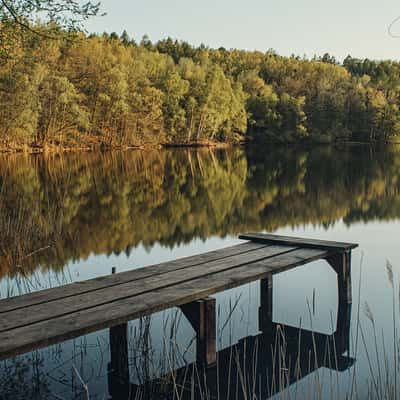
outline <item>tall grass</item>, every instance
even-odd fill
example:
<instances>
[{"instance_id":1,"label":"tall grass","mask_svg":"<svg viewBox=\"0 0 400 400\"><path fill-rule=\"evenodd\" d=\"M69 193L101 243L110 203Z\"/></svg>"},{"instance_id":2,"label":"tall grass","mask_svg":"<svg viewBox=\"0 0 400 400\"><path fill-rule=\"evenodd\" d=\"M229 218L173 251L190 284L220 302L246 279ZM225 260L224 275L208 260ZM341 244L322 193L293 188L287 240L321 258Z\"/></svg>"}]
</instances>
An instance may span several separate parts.
<instances>
[{"instance_id":1,"label":"tall grass","mask_svg":"<svg viewBox=\"0 0 400 400\"><path fill-rule=\"evenodd\" d=\"M350 348L342 354L343 349L334 334L323 340L321 334L313 331L313 307L308 303L311 330L303 329L301 320L295 334L293 328L280 324L273 324L271 329L263 335L250 336L218 352L216 365L207 367L195 361L195 335L183 344L179 341L178 333L182 327L183 314L177 310L163 313L162 332L154 332L151 317L142 318L138 323L129 325L129 350L130 384L118 399L210 399L259 400L268 398L279 399L381 399L396 400L399 396L399 360L400 338L398 325L400 309L400 285L396 280L392 265L388 261L386 266L391 298L391 328L383 331L371 306L362 302L362 264L355 297L357 306L353 311L353 322L350 333ZM104 392L100 397L93 384L99 379L105 379L104 367L109 357L108 341L100 336L96 336L96 343L89 345L85 337L73 342L73 355L65 360L60 345L0 363L0 400L23 399L22 390L32 399L49 398L80 399L107 399L109 394ZM229 303L229 310L225 314L218 312L219 335L234 336L234 324L230 323L241 299L237 297L235 301ZM66 379L57 378L54 370L46 371L44 354L51 351L51 356L60 360L59 370L70 369L70 377ZM90 373L82 367L91 352L98 352ZM360 360L343 367L343 360L355 354ZM153 335L162 335L162 348L156 350ZM64 387L64 391L54 393L55 388L53 384L58 379L57 385ZM331 332L335 330L335 323L330 315ZM72 384L70 394L65 388ZM222 343L222 339L218 336L217 343ZM365 364L359 364L365 358Z\"/></svg>"}]
</instances>

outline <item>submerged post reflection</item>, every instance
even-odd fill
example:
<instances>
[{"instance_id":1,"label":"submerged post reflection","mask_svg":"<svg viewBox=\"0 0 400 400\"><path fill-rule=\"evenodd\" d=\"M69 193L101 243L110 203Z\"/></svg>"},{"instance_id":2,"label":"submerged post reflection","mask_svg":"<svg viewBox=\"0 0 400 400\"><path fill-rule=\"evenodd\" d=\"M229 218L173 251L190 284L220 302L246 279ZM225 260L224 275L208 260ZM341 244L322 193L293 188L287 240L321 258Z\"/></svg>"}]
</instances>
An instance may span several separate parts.
<instances>
[{"instance_id":1,"label":"submerged post reflection","mask_svg":"<svg viewBox=\"0 0 400 400\"><path fill-rule=\"evenodd\" d=\"M273 275L269 275L260 282L259 334L245 337L234 345L217 352L217 362L213 364L208 363L206 351L199 353L197 361L184 367L174 370L163 376L141 385L132 384L119 386L119 390L115 392L115 382L109 382L113 390L111 394L113 400L119 399L124 400L139 398L169 399L212 398L240 399L255 398L268 398L285 389L321 368L326 368L342 372L351 367L355 361L350 355L351 279L351 266L350 253L331 256L326 260L337 273L338 305L336 328L332 334L326 334L274 322L272 313ZM201 356L206 357L202 361Z\"/></svg>"}]
</instances>

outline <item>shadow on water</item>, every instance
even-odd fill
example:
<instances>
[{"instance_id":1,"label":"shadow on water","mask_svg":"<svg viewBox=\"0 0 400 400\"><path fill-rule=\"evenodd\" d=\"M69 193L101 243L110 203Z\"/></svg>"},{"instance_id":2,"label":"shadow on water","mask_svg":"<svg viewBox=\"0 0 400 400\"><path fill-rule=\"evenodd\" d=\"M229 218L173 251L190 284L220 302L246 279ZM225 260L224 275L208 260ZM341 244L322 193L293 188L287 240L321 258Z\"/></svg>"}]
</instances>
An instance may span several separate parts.
<instances>
[{"instance_id":1,"label":"shadow on water","mask_svg":"<svg viewBox=\"0 0 400 400\"><path fill-rule=\"evenodd\" d=\"M121 375L114 376L111 372L109 379L109 386L111 399L157 398L180 399L202 398L229 399L268 398L280 392L321 368L328 368L332 370L341 372L345 371L353 365L354 359L347 356L349 349L349 331L341 331L342 327L332 335L322 334L271 322L269 326L265 326L265 331L257 335L244 338L238 343L233 346L218 352L216 365L207 366L200 363L194 363L173 371L167 375L141 385L131 384L126 380L121 380Z\"/></svg>"},{"instance_id":2,"label":"shadow on water","mask_svg":"<svg viewBox=\"0 0 400 400\"><path fill-rule=\"evenodd\" d=\"M273 289L272 278L259 282L258 333L241 338L236 342L218 349L216 362L209 362L205 354L199 352L200 343L192 340L184 351L177 335L182 328L181 314L178 310L170 314L170 320L163 324L163 332L155 332L152 328L152 316L138 320L134 328L126 324L114 327L106 331L106 338L100 338L94 346L82 340L74 341L70 359L65 359L68 352L56 346L12 359L0 363L0 399L100 399L107 398L111 400L162 399L266 399L290 389L290 393L282 393L283 398L310 398L298 391L296 384L313 375L312 391L316 390L317 398L323 398L322 381L318 371L325 369L338 373L346 371L353 366L355 359L350 356L350 324L351 314L350 279L344 279L339 270L337 274L338 306L337 321L333 322L328 315L325 322L332 325L332 333L320 333L300 326L296 327L274 322L272 310ZM160 350L155 343L161 335L163 344ZM234 316L234 304L224 325ZM102 381L103 387L98 389L92 381ZM60 360L55 369L49 359ZM54 386L54 380L58 385L57 391ZM184 355L189 348L191 353ZM335 377L331 378L335 384Z\"/></svg>"},{"instance_id":3,"label":"shadow on water","mask_svg":"<svg viewBox=\"0 0 400 400\"><path fill-rule=\"evenodd\" d=\"M340 372L347 371L356 361L350 355L351 286L350 263L345 269L337 268L337 264L331 263L337 274L338 306L337 320L332 334L324 334L300 327L295 327L274 322L272 313L273 285L272 275L260 282L260 302L258 322L258 329L260 333L242 338L235 344L218 351L216 360L209 361L207 352L202 352L204 345L199 339L196 347L197 361L175 369L174 362L170 360L168 373L155 379L145 376L141 384L130 383L127 330L124 325L110 329L110 344L111 360L109 366L108 387L110 398L114 400L128 400L140 398L163 399L265 399L281 392L322 368ZM321 396L322 382L318 382L314 387L317 395ZM170 354L167 358L174 360L177 356ZM210 348L215 349L215 343L210 343ZM283 398L291 398L290 395Z\"/></svg>"}]
</instances>

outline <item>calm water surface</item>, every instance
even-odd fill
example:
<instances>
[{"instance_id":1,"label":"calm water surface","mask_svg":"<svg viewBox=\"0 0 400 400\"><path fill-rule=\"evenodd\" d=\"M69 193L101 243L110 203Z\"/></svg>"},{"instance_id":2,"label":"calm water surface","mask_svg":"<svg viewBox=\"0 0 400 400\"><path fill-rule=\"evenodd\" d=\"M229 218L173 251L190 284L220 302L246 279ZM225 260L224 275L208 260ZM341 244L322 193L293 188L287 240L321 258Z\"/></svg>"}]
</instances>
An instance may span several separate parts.
<instances>
[{"instance_id":1,"label":"calm water surface","mask_svg":"<svg viewBox=\"0 0 400 400\"><path fill-rule=\"evenodd\" d=\"M104 153L39 156L0 156L0 297L4 298L110 274L113 266L119 272L239 243L238 234L247 231L261 231L360 243L359 248L353 252L352 278L353 298L346 367L339 371L326 365L311 366L296 382L271 391L255 390L258 399L274 393L275 398L394 398L399 388L397 347L400 343L399 305L400 263L400 147L374 148L367 145L335 148L289 149L279 148L255 149L134 151L122 153ZM105 330L0 363L0 399L109 399L109 333ZM338 309L336 274L325 262L319 261L274 277L273 321L329 335L335 331ZM131 382L137 385L164 375L172 369L190 364L195 358L194 332L179 310L174 309L129 324L129 358ZM258 335L259 284L254 283L217 295L218 313L218 350L228 349L243 338ZM264 350L258 350L258 357L269 357Z\"/></svg>"}]
</instances>

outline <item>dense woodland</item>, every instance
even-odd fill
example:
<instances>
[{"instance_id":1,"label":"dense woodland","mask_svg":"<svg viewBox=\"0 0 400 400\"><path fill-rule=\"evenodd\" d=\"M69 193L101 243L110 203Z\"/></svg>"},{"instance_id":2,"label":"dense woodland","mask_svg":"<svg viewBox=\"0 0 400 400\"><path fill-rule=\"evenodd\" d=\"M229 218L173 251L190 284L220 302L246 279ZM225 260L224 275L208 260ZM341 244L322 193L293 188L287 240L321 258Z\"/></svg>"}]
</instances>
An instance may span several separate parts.
<instances>
[{"instance_id":1,"label":"dense woodland","mask_svg":"<svg viewBox=\"0 0 400 400\"><path fill-rule=\"evenodd\" d=\"M311 150L279 148L265 153L259 146L245 150L240 148L187 150L151 150L127 152L94 152L90 154L79 154L36 156L10 155L0 157L0 276L30 276L32 271L52 269L60 272L70 262L85 258L92 254L128 254L141 244L149 248L157 243L171 247L198 239L238 234L247 231L273 231L281 227L296 227L308 224L328 227L342 218L346 224L364 221L400 218L400 149L395 145L382 151L369 146L359 147L345 146L339 151L329 146L320 146Z\"/></svg>"},{"instance_id":2,"label":"dense woodland","mask_svg":"<svg viewBox=\"0 0 400 400\"><path fill-rule=\"evenodd\" d=\"M4 18L0 25L2 48L0 56L0 143L5 147L60 145L65 146L89 146L96 145L113 146L207 142L233 142L251 138L279 141L314 141L330 142L335 140L378 141L393 140L400 132L400 63L391 61L378 62L347 57L342 65L327 54L320 58L281 57L273 51L264 52L218 49L211 49L204 46L194 47L185 42L168 39L153 43L145 36L138 44L124 32L121 36L116 34L90 35L71 33L53 26L35 26L35 33L27 31Z\"/></svg>"}]
</instances>

